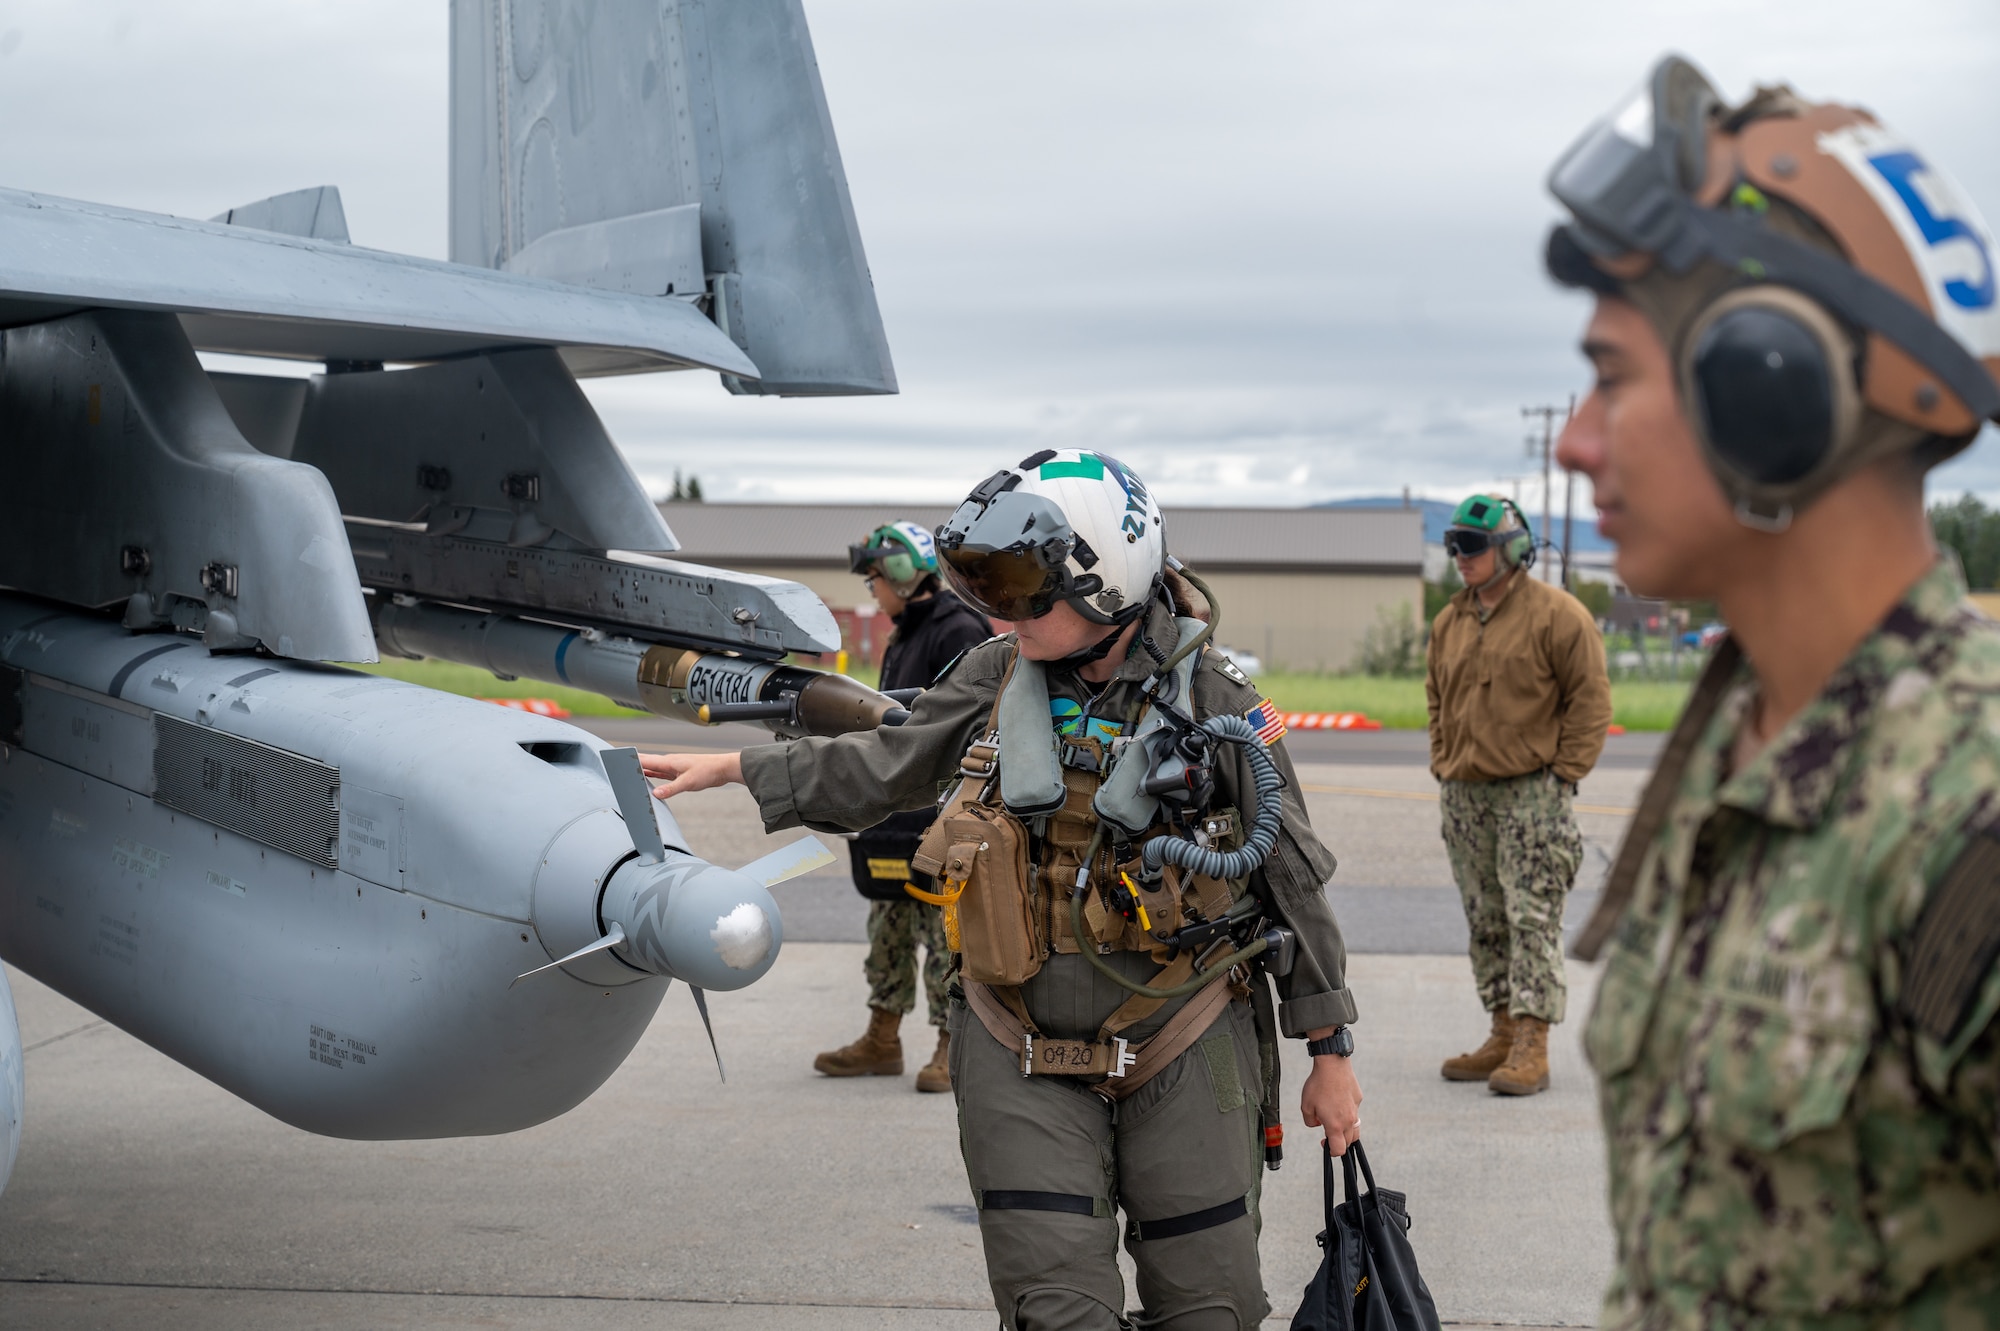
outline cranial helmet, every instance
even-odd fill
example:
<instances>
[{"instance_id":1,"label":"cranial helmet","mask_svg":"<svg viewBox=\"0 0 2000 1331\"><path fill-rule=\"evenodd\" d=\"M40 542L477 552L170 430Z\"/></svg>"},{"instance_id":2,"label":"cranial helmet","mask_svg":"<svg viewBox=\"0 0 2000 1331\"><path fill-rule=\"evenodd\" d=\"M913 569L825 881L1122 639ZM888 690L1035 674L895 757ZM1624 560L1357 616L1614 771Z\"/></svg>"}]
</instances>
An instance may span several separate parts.
<instances>
[{"instance_id":1,"label":"cranial helmet","mask_svg":"<svg viewBox=\"0 0 2000 1331\"><path fill-rule=\"evenodd\" d=\"M1556 280L1632 300L1656 329L1675 366L1683 406L1714 474L1745 524L1776 531L1826 488L1864 465L1903 453L1931 466L1967 446L1985 419L2000 417L2000 319L1993 236L1967 197L1913 146L1858 108L1805 101L1786 87L1764 88L1732 110L1693 64L1668 55L1635 94L1585 134L1555 165L1548 186L1574 219L1551 233L1546 262Z\"/></svg>"},{"instance_id":2,"label":"cranial helmet","mask_svg":"<svg viewBox=\"0 0 2000 1331\"><path fill-rule=\"evenodd\" d=\"M930 532L911 522L901 521L874 528L863 542L849 547L850 571L864 576L873 570L888 581L898 596L906 599L921 588L925 580L939 572L934 540Z\"/></svg>"},{"instance_id":3,"label":"cranial helmet","mask_svg":"<svg viewBox=\"0 0 2000 1331\"><path fill-rule=\"evenodd\" d=\"M1512 501L1483 494L1476 494L1466 499L1455 509L1443 539L1447 553L1455 558L1476 556L1490 547L1498 551L1499 572L1531 566L1535 560L1534 537L1526 519Z\"/></svg>"},{"instance_id":4,"label":"cranial helmet","mask_svg":"<svg viewBox=\"0 0 2000 1331\"><path fill-rule=\"evenodd\" d=\"M1166 549L1160 509L1140 479L1119 461L1096 451L1042 450L982 481L936 533L943 571L960 597L990 617L1017 622L1040 617L1065 600L1087 619L1102 625L1123 625L1140 616L1158 593L1164 576Z\"/></svg>"}]
</instances>

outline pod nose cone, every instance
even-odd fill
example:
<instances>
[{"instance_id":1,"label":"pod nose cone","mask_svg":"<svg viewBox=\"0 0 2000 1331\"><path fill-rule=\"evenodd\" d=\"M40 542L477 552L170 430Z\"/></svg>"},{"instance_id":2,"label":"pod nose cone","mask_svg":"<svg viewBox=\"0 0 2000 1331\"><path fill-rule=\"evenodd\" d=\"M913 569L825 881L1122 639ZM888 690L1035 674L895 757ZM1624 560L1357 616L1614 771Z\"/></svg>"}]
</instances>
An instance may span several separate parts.
<instances>
[{"instance_id":1,"label":"pod nose cone","mask_svg":"<svg viewBox=\"0 0 2000 1331\"><path fill-rule=\"evenodd\" d=\"M769 890L750 876L670 852L668 861L652 865L629 864L620 869L606 889L602 910L606 926L615 921L623 926L627 940L618 953L633 964L704 989L722 991L743 988L765 975L774 963L782 944L782 919Z\"/></svg>"}]
</instances>

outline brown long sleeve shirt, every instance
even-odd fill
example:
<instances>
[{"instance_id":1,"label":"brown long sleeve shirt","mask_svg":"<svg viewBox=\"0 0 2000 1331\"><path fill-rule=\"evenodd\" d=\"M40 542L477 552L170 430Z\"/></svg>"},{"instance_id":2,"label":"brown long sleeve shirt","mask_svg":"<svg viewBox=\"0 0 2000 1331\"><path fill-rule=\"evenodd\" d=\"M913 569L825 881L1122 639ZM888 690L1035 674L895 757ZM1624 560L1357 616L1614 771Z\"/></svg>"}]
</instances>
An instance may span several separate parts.
<instances>
[{"instance_id":1,"label":"brown long sleeve shirt","mask_svg":"<svg viewBox=\"0 0 2000 1331\"><path fill-rule=\"evenodd\" d=\"M1431 772L1441 780L1493 781L1551 768L1562 779L1576 783L1591 770L1601 753L1612 712L1602 639L1587 609L1567 592L1526 576L1518 576L1505 598L1483 616L1473 588L1457 593L1435 619L1429 644L1426 687L1430 725Z\"/></svg>"}]
</instances>

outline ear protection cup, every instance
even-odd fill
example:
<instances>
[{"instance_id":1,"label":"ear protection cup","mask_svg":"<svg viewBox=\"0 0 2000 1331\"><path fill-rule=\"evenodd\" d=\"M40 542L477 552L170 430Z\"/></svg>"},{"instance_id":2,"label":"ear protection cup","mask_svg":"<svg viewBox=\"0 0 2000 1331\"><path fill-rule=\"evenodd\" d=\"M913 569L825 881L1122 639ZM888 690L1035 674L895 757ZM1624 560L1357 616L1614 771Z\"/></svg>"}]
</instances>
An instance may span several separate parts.
<instances>
[{"instance_id":1,"label":"ear protection cup","mask_svg":"<svg viewBox=\"0 0 2000 1331\"><path fill-rule=\"evenodd\" d=\"M1853 340L1817 302L1785 287L1759 286L1732 290L1708 306L1695 320L1683 341L1680 371L1681 397L1718 481L1746 516L1757 516L1751 505L1758 488L1810 489L1810 482L1855 445L1862 413ZM1770 505L1778 515L1764 520L1782 526L1789 522L1789 504Z\"/></svg>"},{"instance_id":2,"label":"ear protection cup","mask_svg":"<svg viewBox=\"0 0 2000 1331\"><path fill-rule=\"evenodd\" d=\"M1509 568L1527 568L1534 564L1536 555L1533 532L1525 513L1512 500L1502 500L1507 508L1512 511L1521 524L1520 530L1509 534L1499 547L1501 561Z\"/></svg>"}]
</instances>

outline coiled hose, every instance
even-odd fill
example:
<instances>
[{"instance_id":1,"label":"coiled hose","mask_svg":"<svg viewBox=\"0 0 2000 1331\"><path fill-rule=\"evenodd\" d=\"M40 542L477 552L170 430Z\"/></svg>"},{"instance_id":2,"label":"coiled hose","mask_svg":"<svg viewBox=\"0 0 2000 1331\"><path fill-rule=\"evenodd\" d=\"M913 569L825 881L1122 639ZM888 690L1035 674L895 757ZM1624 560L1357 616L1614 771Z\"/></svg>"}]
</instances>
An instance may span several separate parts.
<instances>
[{"instance_id":1,"label":"coiled hose","mask_svg":"<svg viewBox=\"0 0 2000 1331\"><path fill-rule=\"evenodd\" d=\"M1143 844L1142 855L1147 873L1157 872L1164 863L1171 863L1200 875L1222 879L1243 878L1260 866L1274 848L1281 817L1278 795L1283 783L1281 776L1257 733L1243 717L1228 714L1211 717L1201 727L1216 739L1243 744L1253 773L1257 813L1243 845L1234 851L1223 851L1180 837L1158 836Z\"/></svg>"},{"instance_id":2,"label":"coiled hose","mask_svg":"<svg viewBox=\"0 0 2000 1331\"><path fill-rule=\"evenodd\" d=\"M1141 857L1148 873L1157 872L1164 863L1171 863L1201 875L1224 879L1243 878L1263 864L1274 847L1281 819L1279 793L1283 779L1255 730L1242 717L1224 714L1202 722L1202 728L1218 740L1243 744L1253 773L1257 812L1243 846L1228 853L1176 836L1158 836L1144 843ZM1233 951L1179 985L1163 989L1137 982L1115 970L1088 945L1079 947L1079 953L1102 974L1130 992L1152 999L1171 999L1196 992L1226 970L1265 952L1269 944L1261 937ZM1085 887L1072 892L1070 911L1072 935L1081 942L1086 938L1083 915ZM1103 845L1103 828L1100 824L1081 863L1088 868Z\"/></svg>"}]
</instances>

